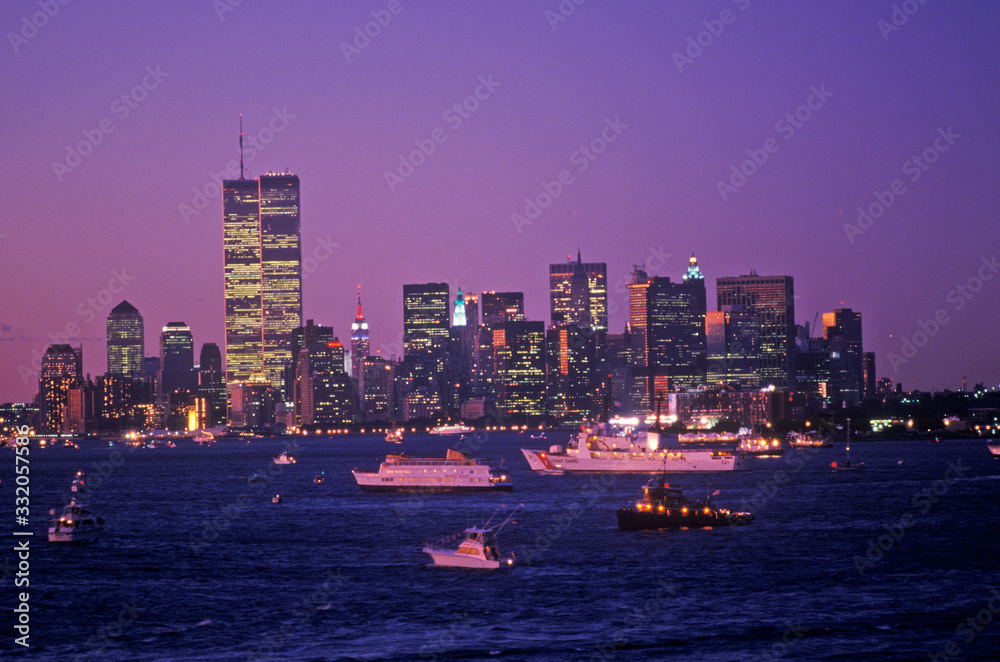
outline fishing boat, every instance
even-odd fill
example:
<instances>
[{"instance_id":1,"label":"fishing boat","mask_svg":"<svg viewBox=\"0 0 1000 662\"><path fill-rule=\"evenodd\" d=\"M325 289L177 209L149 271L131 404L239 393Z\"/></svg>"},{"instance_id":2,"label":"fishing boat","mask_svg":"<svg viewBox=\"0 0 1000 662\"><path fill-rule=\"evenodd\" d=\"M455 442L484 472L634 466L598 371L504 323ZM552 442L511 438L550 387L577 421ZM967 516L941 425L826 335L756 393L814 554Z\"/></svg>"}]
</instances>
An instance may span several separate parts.
<instances>
[{"instance_id":1,"label":"fishing boat","mask_svg":"<svg viewBox=\"0 0 1000 662\"><path fill-rule=\"evenodd\" d=\"M517 509L500 524L490 527L489 525L493 518L481 527L469 527L463 533L428 542L423 546L422 551L430 556L434 566L471 568L476 569L497 569L503 565L512 566L514 562L514 555L502 559L496 537L500 530L510 521ZM460 539L457 548L453 544Z\"/></svg>"},{"instance_id":2,"label":"fishing boat","mask_svg":"<svg viewBox=\"0 0 1000 662\"><path fill-rule=\"evenodd\" d=\"M710 497L703 501L693 501L684 496L680 488L670 486L664 474L653 477L645 484L641 498L632 505L616 510L616 516L619 529L632 531L645 530L712 528L723 525L738 525L749 524L754 520L754 514L747 512L732 512L728 510L715 508L710 502Z\"/></svg>"},{"instance_id":3,"label":"fishing boat","mask_svg":"<svg viewBox=\"0 0 1000 662\"><path fill-rule=\"evenodd\" d=\"M77 497L73 496L68 504L64 506L58 514L55 509L50 509L51 525L48 530L48 542L69 543L86 543L96 541L103 529L104 522L102 518L94 516L88 505L77 501ZM83 472L78 471L71 487L71 492L78 493L82 491L85 483Z\"/></svg>"}]
</instances>

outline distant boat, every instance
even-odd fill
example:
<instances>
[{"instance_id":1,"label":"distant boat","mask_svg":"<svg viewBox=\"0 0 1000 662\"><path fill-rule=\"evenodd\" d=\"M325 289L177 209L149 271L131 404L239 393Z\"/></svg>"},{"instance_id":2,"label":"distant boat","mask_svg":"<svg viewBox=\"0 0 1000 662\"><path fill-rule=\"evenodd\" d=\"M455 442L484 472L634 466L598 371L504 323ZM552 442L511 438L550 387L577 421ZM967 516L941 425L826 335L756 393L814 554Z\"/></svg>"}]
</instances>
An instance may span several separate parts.
<instances>
[{"instance_id":1,"label":"distant boat","mask_svg":"<svg viewBox=\"0 0 1000 662\"><path fill-rule=\"evenodd\" d=\"M449 448L444 458L412 458L402 454L390 454L380 466L378 472L362 472L355 469L353 474L362 492L475 492L508 491L513 489L507 469L500 467L494 467L487 461L474 458L467 454Z\"/></svg>"},{"instance_id":2,"label":"distant boat","mask_svg":"<svg viewBox=\"0 0 1000 662\"><path fill-rule=\"evenodd\" d=\"M296 460L295 456L291 454L287 451L283 451L281 454L273 458L273 463L280 465L284 465L295 464Z\"/></svg>"},{"instance_id":3,"label":"distant boat","mask_svg":"<svg viewBox=\"0 0 1000 662\"><path fill-rule=\"evenodd\" d=\"M851 471L864 470L865 466L864 462L860 462L852 464L850 457L850 419L847 419L846 438L847 438L846 457L846 461L843 465L839 465L835 460L832 464L833 471Z\"/></svg>"},{"instance_id":4,"label":"distant boat","mask_svg":"<svg viewBox=\"0 0 1000 662\"><path fill-rule=\"evenodd\" d=\"M401 427L397 428L392 428L387 431L385 438L386 442L393 443L402 443L404 434L404 429Z\"/></svg>"},{"instance_id":5,"label":"distant boat","mask_svg":"<svg viewBox=\"0 0 1000 662\"><path fill-rule=\"evenodd\" d=\"M280 494L276 494L272 499L272 503L277 504L281 503L282 501Z\"/></svg>"},{"instance_id":6,"label":"distant boat","mask_svg":"<svg viewBox=\"0 0 1000 662\"><path fill-rule=\"evenodd\" d=\"M54 508L49 511L52 518L51 525L48 531L48 538L49 542L70 543L83 543L96 541L103 528L103 519L93 515L88 505L76 501L75 495L65 507L57 514ZM71 487L72 492L80 492L84 484L84 475L82 471L78 471Z\"/></svg>"},{"instance_id":7,"label":"distant boat","mask_svg":"<svg viewBox=\"0 0 1000 662\"><path fill-rule=\"evenodd\" d=\"M324 481L324 473L326 472L321 472L313 477L313 482L316 484L322 484Z\"/></svg>"},{"instance_id":8,"label":"distant boat","mask_svg":"<svg viewBox=\"0 0 1000 662\"><path fill-rule=\"evenodd\" d=\"M809 433L805 434L794 432L790 432L787 437L790 448L826 448L833 447L833 443L826 439L816 436L816 433Z\"/></svg>"},{"instance_id":9,"label":"distant boat","mask_svg":"<svg viewBox=\"0 0 1000 662\"><path fill-rule=\"evenodd\" d=\"M989 451L995 456L1000 456L1000 441L995 441L987 444Z\"/></svg>"},{"instance_id":10,"label":"distant boat","mask_svg":"<svg viewBox=\"0 0 1000 662\"><path fill-rule=\"evenodd\" d=\"M469 433L474 431L474 428L460 424L453 424L449 425L440 425L429 430L429 433L435 435L449 435Z\"/></svg>"},{"instance_id":11,"label":"distant boat","mask_svg":"<svg viewBox=\"0 0 1000 662\"><path fill-rule=\"evenodd\" d=\"M209 444L214 443L215 439L214 435L206 430L201 430L193 437L194 441L200 444Z\"/></svg>"}]
</instances>

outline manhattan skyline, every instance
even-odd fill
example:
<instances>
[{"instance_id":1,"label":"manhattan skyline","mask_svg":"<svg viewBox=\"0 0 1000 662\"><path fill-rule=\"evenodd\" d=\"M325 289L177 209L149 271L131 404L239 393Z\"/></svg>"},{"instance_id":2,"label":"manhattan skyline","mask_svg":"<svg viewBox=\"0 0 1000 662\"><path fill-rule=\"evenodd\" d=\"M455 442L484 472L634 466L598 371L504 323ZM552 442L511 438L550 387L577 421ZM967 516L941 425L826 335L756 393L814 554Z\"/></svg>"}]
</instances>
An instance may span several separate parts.
<instances>
[{"instance_id":1,"label":"manhattan skyline","mask_svg":"<svg viewBox=\"0 0 1000 662\"><path fill-rule=\"evenodd\" d=\"M715 310L716 279L750 274L794 277L796 323L812 323L816 315L847 307L864 314L864 350L876 352L879 375L925 391L1000 381L997 346L1000 329L996 176L1000 165L995 115L1000 99L996 37L1000 9L993 5L924 5L894 18L894 3L769 7L742 1L678 7L585 3L563 16L556 1L520 6L392 3L309 4L282 11L252 4L181 2L169 7L63 5L33 32L22 25L39 11L37 3L9 2L0 12L5 41L2 74L8 94L0 102L10 130L4 132L4 212L0 225L5 274L0 300L0 401L29 401L38 387L31 360L56 341L84 346L84 372L101 375L106 368L105 322L112 308L126 299L144 316L147 354L168 322L186 322L196 342L225 345L221 180L239 178L238 121L243 113L246 179L287 170L301 180L302 317L330 327L346 344L361 284L373 352L402 354L402 285L444 282L455 292L523 291L526 319L549 323L549 266L581 253L584 262L607 262L609 331L621 332L628 314L626 283L634 264L679 283L693 252L705 277L709 310Z\"/></svg>"}]
</instances>

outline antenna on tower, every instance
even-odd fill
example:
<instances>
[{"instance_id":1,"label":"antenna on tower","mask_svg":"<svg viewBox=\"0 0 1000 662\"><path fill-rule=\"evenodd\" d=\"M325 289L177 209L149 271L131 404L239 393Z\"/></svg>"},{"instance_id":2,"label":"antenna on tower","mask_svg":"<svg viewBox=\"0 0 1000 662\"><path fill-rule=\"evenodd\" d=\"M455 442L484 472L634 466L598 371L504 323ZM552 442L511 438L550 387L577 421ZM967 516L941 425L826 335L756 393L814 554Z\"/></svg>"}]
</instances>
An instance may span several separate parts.
<instances>
[{"instance_id":1,"label":"antenna on tower","mask_svg":"<svg viewBox=\"0 0 1000 662\"><path fill-rule=\"evenodd\" d=\"M240 113L240 131L239 135L240 157L240 180L244 180L243 152L243 141L242 118L242 113Z\"/></svg>"}]
</instances>

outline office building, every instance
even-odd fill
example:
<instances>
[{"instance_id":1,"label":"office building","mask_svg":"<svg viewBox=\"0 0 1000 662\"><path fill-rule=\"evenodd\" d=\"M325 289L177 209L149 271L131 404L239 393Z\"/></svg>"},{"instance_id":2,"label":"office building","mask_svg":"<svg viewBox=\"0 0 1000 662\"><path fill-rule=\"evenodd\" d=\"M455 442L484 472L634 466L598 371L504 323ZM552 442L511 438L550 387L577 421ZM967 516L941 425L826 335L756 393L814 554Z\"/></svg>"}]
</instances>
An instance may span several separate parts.
<instances>
[{"instance_id":1,"label":"office building","mask_svg":"<svg viewBox=\"0 0 1000 662\"><path fill-rule=\"evenodd\" d=\"M794 364L793 359L795 347L794 285L792 276L760 276L752 271L749 275L733 277L721 277L717 279L717 302L719 311L725 306L740 305L745 312L756 315L760 322L760 383L761 387L772 385L779 389L790 388L794 385Z\"/></svg>"},{"instance_id":2,"label":"office building","mask_svg":"<svg viewBox=\"0 0 1000 662\"><path fill-rule=\"evenodd\" d=\"M831 389L831 399L834 404L838 402L856 405L860 403L864 392L864 353L862 347L862 327L861 314L848 309L837 309L832 312L823 314L823 337L829 343L830 355Z\"/></svg>"},{"instance_id":3,"label":"office building","mask_svg":"<svg viewBox=\"0 0 1000 662\"><path fill-rule=\"evenodd\" d=\"M543 322L525 321L510 321L493 326L494 377L497 407L501 417L528 422L531 417L541 418L546 412L546 374L545 327Z\"/></svg>"},{"instance_id":4,"label":"office building","mask_svg":"<svg viewBox=\"0 0 1000 662\"><path fill-rule=\"evenodd\" d=\"M522 292L497 292L491 291L482 293L480 300L480 311L482 318L482 324L487 325L497 324L509 321L524 321L524 296Z\"/></svg>"},{"instance_id":5,"label":"office building","mask_svg":"<svg viewBox=\"0 0 1000 662\"><path fill-rule=\"evenodd\" d=\"M351 354L352 376L356 381L360 381L364 359L370 355L370 349L369 328L362 311L361 296L361 288L359 284L358 289L358 298L357 315L351 327Z\"/></svg>"},{"instance_id":6,"label":"office building","mask_svg":"<svg viewBox=\"0 0 1000 662\"><path fill-rule=\"evenodd\" d=\"M722 311L706 311L707 383L711 385L723 383L739 388L757 388L759 384L760 356L760 323L756 315L744 312L740 306L724 306Z\"/></svg>"},{"instance_id":7,"label":"office building","mask_svg":"<svg viewBox=\"0 0 1000 662\"><path fill-rule=\"evenodd\" d=\"M163 401L168 400L174 392L182 389L191 392L195 390L197 382L197 375L194 369L194 359L193 338L189 327L184 322L169 322L162 330L160 338L160 377L159 382Z\"/></svg>"},{"instance_id":8,"label":"office building","mask_svg":"<svg viewBox=\"0 0 1000 662\"><path fill-rule=\"evenodd\" d=\"M143 319L138 310L127 301L123 301L113 308L107 319L107 374L120 375L136 378L140 375L144 353L144 328Z\"/></svg>"},{"instance_id":9,"label":"office building","mask_svg":"<svg viewBox=\"0 0 1000 662\"><path fill-rule=\"evenodd\" d=\"M563 323L575 323L582 326L590 326L595 330L608 331L607 272L606 263L583 263L579 250L575 262L570 257L564 264L550 264L549 273L551 320L552 325Z\"/></svg>"},{"instance_id":10,"label":"office building","mask_svg":"<svg viewBox=\"0 0 1000 662\"><path fill-rule=\"evenodd\" d=\"M66 344L53 344L48 347L42 358L39 380L39 404L40 432L44 434L56 434L62 431L69 399L69 390L80 383L82 379L82 346L74 348Z\"/></svg>"}]
</instances>

